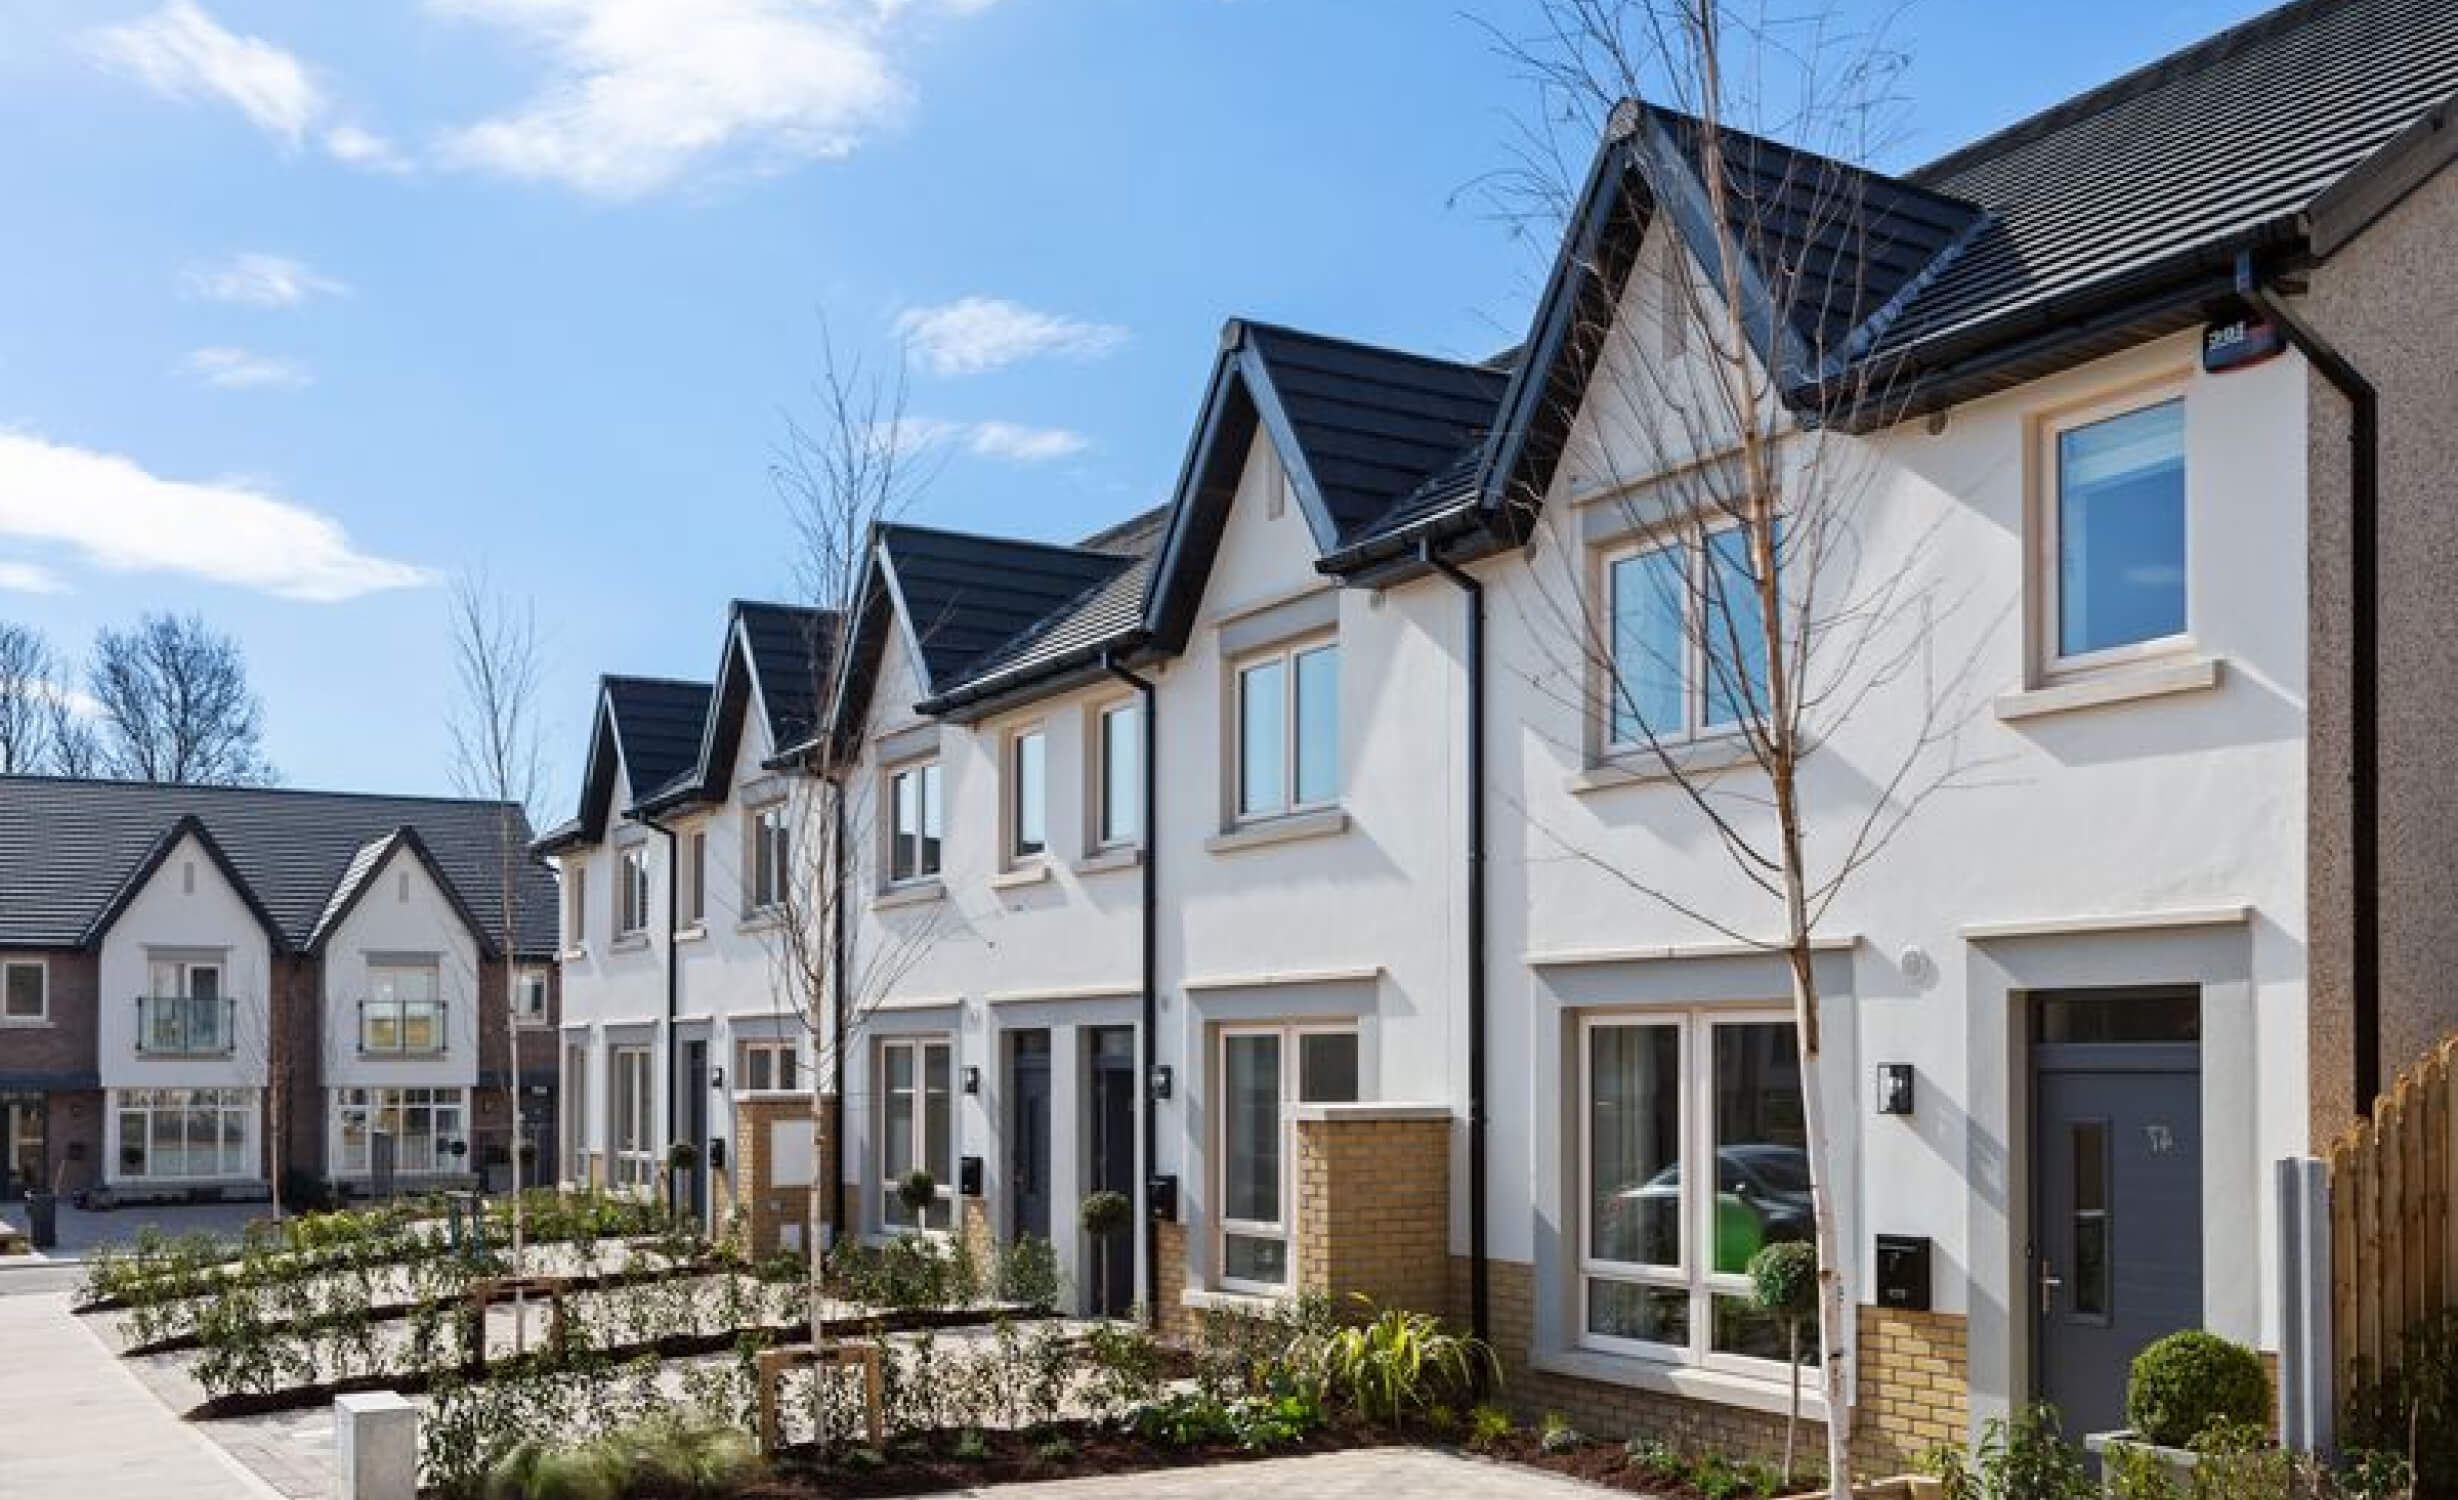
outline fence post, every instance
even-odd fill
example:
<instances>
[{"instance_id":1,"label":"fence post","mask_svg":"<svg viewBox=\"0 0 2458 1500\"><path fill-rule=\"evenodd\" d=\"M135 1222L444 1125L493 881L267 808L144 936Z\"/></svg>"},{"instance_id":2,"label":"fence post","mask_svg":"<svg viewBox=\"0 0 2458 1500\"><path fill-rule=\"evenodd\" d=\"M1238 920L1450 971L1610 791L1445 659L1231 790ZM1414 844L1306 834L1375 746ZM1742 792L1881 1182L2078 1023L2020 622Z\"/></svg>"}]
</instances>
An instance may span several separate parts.
<instances>
[{"instance_id":1,"label":"fence post","mask_svg":"<svg viewBox=\"0 0 2458 1500\"><path fill-rule=\"evenodd\" d=\"M2282 1333L2278 1391L2281 1444L2290 1451L2330 1453L2334 1443L2335 1366L2332 1321L2333 1291L2329 1170L2325 1163L2313 1158L2285 1158L2276 1163L2278 1258Z\"/></svg>"}]
</instances>

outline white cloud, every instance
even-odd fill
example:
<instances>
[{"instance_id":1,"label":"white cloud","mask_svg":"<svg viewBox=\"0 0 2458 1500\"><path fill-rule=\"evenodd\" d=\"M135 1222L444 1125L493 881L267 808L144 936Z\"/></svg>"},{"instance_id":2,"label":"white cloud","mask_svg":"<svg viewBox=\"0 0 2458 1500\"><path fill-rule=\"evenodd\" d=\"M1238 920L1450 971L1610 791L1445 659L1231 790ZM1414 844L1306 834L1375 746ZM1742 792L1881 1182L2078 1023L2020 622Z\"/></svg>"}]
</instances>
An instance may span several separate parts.
<instances>
[{"instance_id":1,"label":"white cloud","mask_svg":"<svg viewBox=\"0 0 2458 1500\"><path fill-rule=\"evenodd\" d=\"M337 521L238 480L190 481L160 478L121 456L56 444L28 434L0 431L0 537L68 546L93 565L114 571L176 573L308 602L336 602L379 591L433 585L437 576L428 569L358 551Z\"/></svg>"},{"instance_id":2,"label":"white cloud","mask_svg":"<svg viewBox=\"0 0 2458 1500\"><path fill-rule=\"evenodd\" d=\"M0 559L0 592L13 592L33 594L54 594L67 592L67 585L57 574L35 564Z\"/></svg>"},{"instance_id":3,"label":"white cloud","mask_svg":"<svg viewBox=\"0 0 2458 1500\"><path fill-rule=\"evenodd\" d=\"M86 36L93 55L106 65L131 75L163 96L180 99L213 98L237 108L254 124L296 148L327 105L323 93L299 58L268 41L227 31L193 0L170 0L159 10L129 22L97 29Z\"/></svg>"},{"instance_id":4,"label":"white cloud","mask_svg":"<svg viewBox=\"0 0 2458 1500\"><path fill-rule=\"evenodd\" d=\"M317 296L343 296L350 291L344 282L319 274L298 260L268 253L241 253L218 265L191 268L182 275L182 284L189 295L205 299L268 308L297 306Z\"/></svg>"},{"instance_id":5,"label":"white cloud","mask_svg":"<svg viewBox=\"0 0 2458 1500\"><path fill-rule=\"evenodd\" d=\"M770 170L804 160L839 157L902 115L910 94L889 56L891 33L906 7L877 0L428 0L431 8L508 28L540 48L549 60L547 75L534 95L511 110L448 133L440 149L449 161L517 178L558 182L603 198L631 198L665 188L706 163ZM963 12L979 4L937 7Z\"/></svg>"},{"instance_id":6,"label":"white cloud","mask_svg":"<svg viewBox=\"0 0 2458 1500\"><path fill-rule=\"evenodd\" d=\"M298 388L312 384L313 376L302 363L285 357L265 355L243 349L227 347L206 347L192 351L182 363L187 372L208 384L223 389Z\"/></svg>"},{"instance_id":7,"label":"white cloud","mask_svg":"<svg viewBox=\"0 0 2458 1500\"><path fill-rule=\"evenodd\" d=\"M323 139L324 148L334 158L347 164L390 174L406 174L414 169L414 164L406 154L387 137L354 125L343 125L327 131Z\"/></svg>"},{"instance_id":8,"label":"white cloud","mask_svg":"<svg viewBox=\"0 0 2458 1500\"><path fill-rule=\"evenodd\" d=\"M897 325L916 357L933 373L941 376L979 374L1033 357L1095 358L1115 350L1128 337L1125 328L1051 314L1000 298L969 296L946 304L909 309L899 316Z\"/></svg>"},{"instance_id":9,"label":"white cloud","mask_svg":"<svg viewBox=\"0 0 2458 1500\"><path fill-rule=\"evenodd\" d=\"M895 446L908 455L941 448L960 450L977 457L1019 463L1037 463L1070 456L1089 448L1089 439L1069 429L1035 427L999 420L970 422L939 418L910 416L902 419L894 431Z\"/></svg>"}]
</instances>

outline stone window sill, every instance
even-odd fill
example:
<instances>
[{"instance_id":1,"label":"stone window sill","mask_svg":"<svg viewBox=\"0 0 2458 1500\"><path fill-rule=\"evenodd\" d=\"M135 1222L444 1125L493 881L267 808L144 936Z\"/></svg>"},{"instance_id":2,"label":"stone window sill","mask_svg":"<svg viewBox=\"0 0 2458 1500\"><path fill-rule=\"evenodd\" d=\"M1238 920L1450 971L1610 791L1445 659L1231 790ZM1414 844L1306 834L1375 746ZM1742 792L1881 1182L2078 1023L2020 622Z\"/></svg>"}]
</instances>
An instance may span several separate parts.
<instances>
[{"instance_id":1,"label":"stone window sill","mask_svg":"<svg viewBox=\"0 0 2458 1500\"><path fill-rule=\"evenodd\" d=\"M644 932L618 936L609 947L612 953L629 953L645 951L651 946L650 937Z\"/></svg>"},{"instance_id":2,"label":"stone window sill","mask_svg":"<svg viewBox=\"0 0 2458 1500\"><path fill-rule=\"evenodd\" d=\"M1349 828L1349 817L1343 810L1332 808L1281 816L1231 828L1206 839L1205 850L1215 854L1234 852L1344 834Z\"/></svg>"},{"instance_id":3,"label":"stone window sill","mask_svg":"<svg viewBox=\"0 0 2458 1500\"><path fill-rule=\"evenodd\" d=\"M1668 782L1680 776L1703 775L1757 765L1757 757L1749 740L1742 734L1732 733L1656 748L1617 749L1569 777L1565 786L1574 796L1615 788Z\"/></svg>"},{"instance_id":4,"label":"stone window sill","mask_svg":"<svg viewBox=\"0 0 2458 1500\"><path fill-rule=\"evenodd\" d=\"M1296 1304L1291 1295L1233 1292L1190 1286L1182 1291L1181 1303L1188 1310L1260 1318L1273 1318L1289 1312Z\"/></svg>"},{"instance_id":5,"label":"stone window sill","mask_svg":"<svg viewBox=\"0 0 2458 1500\"><path fill-rule=\"evenodd\" d=\"M1544 1373L1776 1414L1786 1413L1791 1396L1787 1383L1698 1367L1583 1349L1539 1351L1530 1359L1531 1368ZM1814 1388L1815 1372L1806 1371L1800 1394L1800 1413L1805 1419L1823 1421L1825 1413L1824 1397Z\"/></svg>"},{"instance_id":6,"label":"stone window sill","mask_svg":"<svg viewBox=\"0 0 2458 1500\"><path fill-rule=\"evenodd\" d=\"M740 933L750 934L763 933L778 926L782 920L781 909L776 907L753 909L738 921L736 930Z\"/></svg>"},{"instance_id":7,"label":"stone window sill","mask_svg":"<svg viewBox=\"0 0 2458 1500\"><path fill-rule=\"evenodd\" d=\"M0 1017L0 1029L47 1029L53 1026L55 1022L46 1017Z\"/></svg>"},{"instance_id":8,"label":"stone window sill","mask_svg":"<svg viewBox=\"0 0 2458 1500\"><path fill-rule=\"evenodd\" d=\"M677 929L673 936L673 940L678 943L696 942L705 940L709 934L706 925L696 922Z\"/></svg>"},{"instance_id":9,"label":"stone window sill","mask_svg":"<svg viewBox=\"0 0 2458 1500\"><path fill-rule=\"evenodd\" d=\"M2002 695L1994 701L1995 716L2003 722L2019 722L2040 717L2217 688L2225 678L2222 659L2199 655L2116 669Z\"/></svg>"},{"instance_id":10,"label":"stone window sill","mask_svg":"<svg viewBox=\"0 0 2458 1500\"><path fill-rule=\"evenodd\" d=\"M890 887L876 896L870 905L875 912L931 903L943 899L945 892L944 884L937 877Z\"/></svg>"},{"instance_id":11,"label":"stone window sill","mask_svg":"<svg viewBox=\"0 0 2458 1500\"><path fill-rule=\"evenodd\" d=\"M1127 845L1103 850L1090 854L1076 862L1074 868L1079 875L1090 875L1139 867L1144 862L1140 846Z\"/></svg>"},{"instance_id":12,"label":"stone window sill","mask_svg":"<svg viewBox=\"0 0 2458 1500\"><path fill-rule=\"evenodd\" d=\"M1044 883L1052 878L1051 868L1046 859L1037 858L1031 862L993 875L989 881L993 890L1006 890L1023 888Z\"/></svg>"}]
</instances>

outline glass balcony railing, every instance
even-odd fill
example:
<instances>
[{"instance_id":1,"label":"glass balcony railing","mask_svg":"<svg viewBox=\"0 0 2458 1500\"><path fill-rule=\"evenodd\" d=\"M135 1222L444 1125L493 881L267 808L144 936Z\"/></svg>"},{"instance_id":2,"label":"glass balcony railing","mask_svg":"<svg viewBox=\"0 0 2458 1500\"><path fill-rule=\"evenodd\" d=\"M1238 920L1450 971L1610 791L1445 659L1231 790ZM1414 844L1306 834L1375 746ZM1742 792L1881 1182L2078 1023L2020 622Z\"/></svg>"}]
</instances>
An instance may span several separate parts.
<instances>
[{"instance_id":1,"label":"glass balcony railing","mask_svg":"<svg viewBox=\"0 0 2458 1500\"><path fill-rule=\"evenodd\" d=\"M237 1002L235 997L212 995L137 996L137 1053L147 1056L182 1057L228 1056L235 1051L235 1025Z\"/></svg>"}]
</instances>

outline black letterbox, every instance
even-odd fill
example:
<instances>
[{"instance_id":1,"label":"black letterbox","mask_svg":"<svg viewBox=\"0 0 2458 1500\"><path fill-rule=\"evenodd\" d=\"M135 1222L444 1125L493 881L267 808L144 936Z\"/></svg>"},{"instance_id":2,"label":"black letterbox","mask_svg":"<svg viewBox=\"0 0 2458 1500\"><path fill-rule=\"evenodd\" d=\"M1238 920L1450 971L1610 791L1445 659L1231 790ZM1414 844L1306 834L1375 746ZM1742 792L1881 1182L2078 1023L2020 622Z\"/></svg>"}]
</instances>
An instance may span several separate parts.
<instances>
[{"instance_id":1,"label":"black letterbox","mask_svg":"<svg viewBox=\"0 0 2458 1500\"><path fill-rule=\"evenodd\" d=\"M717 1137L710 1140L708 1144L708 1164L712 1170L723 1171L727 1166L727 1144L725 1138Z\"/></svg>"},{"instance_id":2,"label":"black letterbox","mask_svg":"<svg viewBox=\"0 0 2458 1500\"><path fill-rule=\"evenodd\" d=\"M959 1158L958 1191L961 1196L977 1198L982 1196L984 1174L983 1157L969 1155Z\"/></svg>"},{"instance_id":3,"label":"black letterbox","mask_svg":"<svg viewBox=\"0 0 2458 1500\"><path fill-rule=\"evenodd\" d=\"M1175 1175L1155 1174L1148 1179L1146 1193L1148 1216L1153 1222L1176 1222L1178 1211L1178 1179Z\"/></svg>"},{"instance_id":4,"label":"black letterbox","mask_svg":"<svg viewBox=\"0 0 2458 1500\"><path fill-rule=\"evenodd\" d=\"M1879 1305L1909 1311L1929 1311L1932 1305L1931 1278L1932 1243L1928 1236L1876 1236L1876 1284Z\"/></svg>"}]
</instances>

